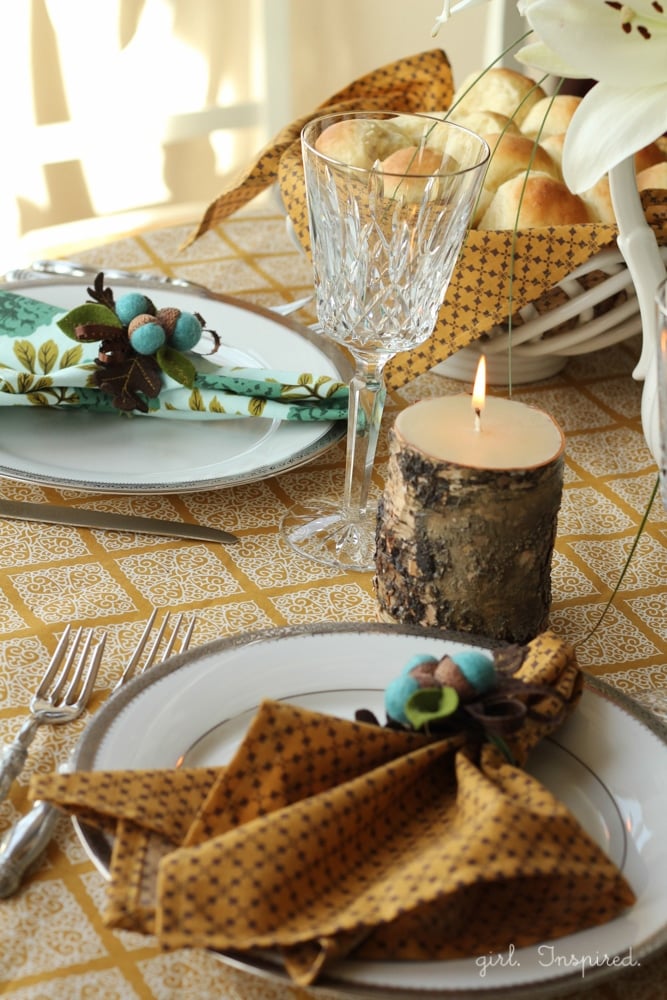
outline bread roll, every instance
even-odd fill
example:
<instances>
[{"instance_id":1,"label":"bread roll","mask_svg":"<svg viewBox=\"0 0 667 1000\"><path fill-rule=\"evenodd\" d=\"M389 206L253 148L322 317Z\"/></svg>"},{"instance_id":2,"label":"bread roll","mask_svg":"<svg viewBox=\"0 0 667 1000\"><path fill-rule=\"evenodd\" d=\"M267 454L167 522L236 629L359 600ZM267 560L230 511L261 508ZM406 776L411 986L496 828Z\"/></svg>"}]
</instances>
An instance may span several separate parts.
<instances>
[{"instance_id":1,"label":"bread roll","mask_svg":"<svg viewBox=\"0 0 667 1000\"><path fill-rule=\"evenodd\" d=\"M560 179L562 179L563 148L565 140L565 134L554 134L540 138L540 145L551 158L554 164L558 167L560 174Z\"/></svg>"},{"instance_id":2,"label":"bread roll","mask_svg":"<svg viewBox=\"0 0 667 1000\"><path fill-rule=\"evenodd\" d=\"M512 69L499 67L481 73L474 73L469 75L455 92L452 104L452 113L461 116L480 110L499 113L513 119L519 128L532 106L545 96L545 91L530 78Z\"/></svg>"},{"instance_id":3,"label":"bread roll","mask_svg":"<svg viewBox=\"0 0 667 1000\"><path fill-rule=\"evenodd\" d=\"M451 115L450 120L465 127L478 134L496 134L502 132L508 132L514 134L519 134L520 130L516 123L506 115L496 112L484 110L476 110L459 116L455 110Z\"/></svg>"},{"instance_id":4,"label":"bread roll","mask_svg":"<svg viewBox=\"0 0 667 1000\"><path fill-rule=\"evenodd\" d=\"M338 161L357 167L370 169L376 161L385 159L390 153L406 144L406 136L393 124L393 120L388 120L355 118L336 121L322 132L317 139L315 145L317 151Z\"/></svg>"},{"instance_id":5,"label":"bread roll","mask_svg":"<svg viewBox=\"0 0 667 1000\"><path fill-rule=\"evenodd\" d=\"M637 184L639 191L654 189L667 189L667 161L661 161L640 171L637 175Z\"/></svg>"},{"instance_id":6,"label":"bread roll","mask_svg":"<svg viewBox=\"0 0 667 1000\"><path fill-rule=\"evenodd\" d=\"M384 180L384 194L388 197L398 197L410 201L418 201L422 198L427 182L418 180L414 175L427 177L442 171L456 167L455 163L448 157L430 148L411 146L398 149L382 161L381 167L386 176ZM433 187L433 195L437 194L439 187L436 183Z\"/></svg>"},{"instance_id":7,"label":"bread roll","mask_svg":"<svg viewBox=\"0 0 667 1000\"><path fill-rule=\"evenodd\" d=\"M654 165L659 164L665 161L665 157L657 143L651 143L644 147L635 154L635 171L638 173Z\"/></svg>"},{"instance_id":8,"label":"bread roll","mask_svg":"<svg viewBox=\"0 0 667 1000\"><path fill-rule=\"evenodd\" d=\"M608 224L616 224L616 219L611 198L609 179L607 175L599 179L593 187L581 193L580 196L587 206L592 221Z\"/></svg>"},{"instance_id":9,"label":"bread roll","mask_svg":"<svg viewBox=\"0 0 667 1000\"><path fill-rule=\"evenodd\" d=\"M533 105L521 124L521 130L524 135L534 138L540 135L540 143L546 136L565 133L576 110L582 99L573 95L557 95L543 98Z\"/></svg>"},{"instance_id":10,"label":"bread roll","mask_svg":"<svg viewBox=\"0 0 667 1000\"><path fill-rule=\"evenodd\" d=\"M399 114L391 120L392 126L400 131L404 137L404 145L418 146L431 144L429 140L435 133L439 131L437 122L445 119L447 112L434 112L424 116L406 115Z\"/></svg>"},{"instance_id":11,"label":"bread roll","mask_svg":"<svg viewBox=\"0 0 667 1000\"><path fill-rule=\"evenodd\" d=\"M518 175L524 176L528 170L546 174L560 180L560 168L538 144L521 134L505 133L484 136L491 149L491 156L481 191L472 218L472 227L478 227L496 191L504 182Z\"/></svg>"},{"instance_id":12,"label":"bread roll","mask_svg":"<svg viewBox=\"0 0 667 1000\"><path fill-rule=\"evenodd\" d=\"M571 193L563 182L547 175L530 173L527 178L524 173L507 181L500 186L491 200L479 224L479 229L495 229L534 228L591 222L587 208L582 199Z\"/></svg>"},{"instance_id":13,"label":"bread roll","mask_svg":"<svg viewBox=\"0 0 667 1000\"><path fill-rule=\"evenodd\" d=\"M528 170L547 174L560 180L560 170L543 148L527 136L506 133L485 136L491 150L491 157L484 181L483 187L491 192L496 191L501 184L515 176Z\"/></svg>"}]
</instances>

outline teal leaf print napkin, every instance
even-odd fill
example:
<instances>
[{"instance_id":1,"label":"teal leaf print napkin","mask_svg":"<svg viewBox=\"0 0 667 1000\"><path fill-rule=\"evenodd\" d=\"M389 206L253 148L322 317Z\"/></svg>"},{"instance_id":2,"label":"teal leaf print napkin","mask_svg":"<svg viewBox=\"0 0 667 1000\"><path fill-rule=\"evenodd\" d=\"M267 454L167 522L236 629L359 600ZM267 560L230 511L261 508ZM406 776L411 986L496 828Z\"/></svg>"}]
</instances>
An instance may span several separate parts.
<instances>
[{"instance_id":1,"label":"teal leaf print napkin","mask_svg":"<svg viewBox=\"0 0 667 1000\"><path fill-rule=\"evenodd\" d=\"M65 314L62 309L13 292L0 291L0 406L29 406L85 409L101 413L121 413L114 405L112 396L96 387L94 375L99 370L98 344L77 341L66 335L57 324ZM196 353L188 353L196 372L192 386L186 386L162 373L159 395L145 400L146 413L131 410L129 415L195 420L255 417L293 421L331 421L347 419L348 386L329 376L306 372L274 371L251 368L222 368Z\"/></svg>"}]
</instances>

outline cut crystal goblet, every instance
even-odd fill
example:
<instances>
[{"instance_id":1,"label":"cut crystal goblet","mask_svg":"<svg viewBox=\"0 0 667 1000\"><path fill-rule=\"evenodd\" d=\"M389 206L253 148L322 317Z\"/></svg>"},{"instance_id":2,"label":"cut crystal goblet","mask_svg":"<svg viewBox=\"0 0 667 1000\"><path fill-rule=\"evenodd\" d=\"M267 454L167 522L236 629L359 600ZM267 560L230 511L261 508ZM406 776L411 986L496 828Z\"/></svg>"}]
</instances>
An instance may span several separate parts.
<instances>
[{"instance_id":1,"label":"cut crystal goblet","mask_svg":"<svg viewBox=\"0 0 667 1000\"><path fill-rule=\"evenodd\" d=\"M431 335L481 186L490 152L485 141L467 129L433 116L384 112L355 112L324 116L310 121L302 131L302 148L317 309L322 334L347 347L355 360L355 373L350 384L346 469L342 497L325 497L288 511L280 523L281 534L292 548L319 562L343 570L366 571L373 570L377 505L370 497L371 479L386 393L383 372L389 358L422 344Z\"/></svg>"}]
</instances>

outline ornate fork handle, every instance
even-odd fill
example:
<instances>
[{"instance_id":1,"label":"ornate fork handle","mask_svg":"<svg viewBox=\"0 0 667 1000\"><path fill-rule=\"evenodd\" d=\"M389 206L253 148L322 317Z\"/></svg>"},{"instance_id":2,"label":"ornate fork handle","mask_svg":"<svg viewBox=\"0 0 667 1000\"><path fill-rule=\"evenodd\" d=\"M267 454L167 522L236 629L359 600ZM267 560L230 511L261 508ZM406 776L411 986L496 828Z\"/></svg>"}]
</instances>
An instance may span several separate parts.
<instances>
[{"instance_id":1,"label":"ornate fork handle","mask_svg":"<svg viewBox=\"0 0 667 1000\"><path fill-rule=\"evenodd\" d=\"M59 809L47 802L40 800L33 805L31 810L6 831L0 842L0 898L11 896L19 887L26 871L40 855L50 842L59 814Z\"/></svg>"},{"instance_id":2,"label":"ornate fork handle","mask_svg":"<svg viewBox=\"0 0 667 1000\"><path fill-rule=\"evenodd\" d=\"M40 723L34 718L29 718L23 725L13 742L5 747L0 757L0 802L6 798L14 780L19 776L25 764L30 746L34 738Z\"/></svg>"}]
</instances>

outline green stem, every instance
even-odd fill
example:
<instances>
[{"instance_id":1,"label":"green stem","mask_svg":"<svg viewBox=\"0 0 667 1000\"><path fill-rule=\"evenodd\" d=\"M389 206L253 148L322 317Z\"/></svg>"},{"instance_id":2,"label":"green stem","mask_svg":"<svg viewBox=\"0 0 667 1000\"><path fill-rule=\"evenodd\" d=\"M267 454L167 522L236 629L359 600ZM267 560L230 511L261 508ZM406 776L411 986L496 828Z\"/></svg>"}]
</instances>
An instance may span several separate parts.
<instances>
[{"instance_id":1,"label":"green stem","mask_svg":"<svg viewBox=\"0 0 667 1000\"><path fill-rule=\"evenodd\" d=\"M654 501L660 486L660 478L657 477L645 512L640 523L638 530L627 558L617 582L603 610L593 628L581 639L574 643L575 646L587 641L596 633L612 604L614 599L618 592L628 569L646 524Z\"/></svg>"}]
</instances>

